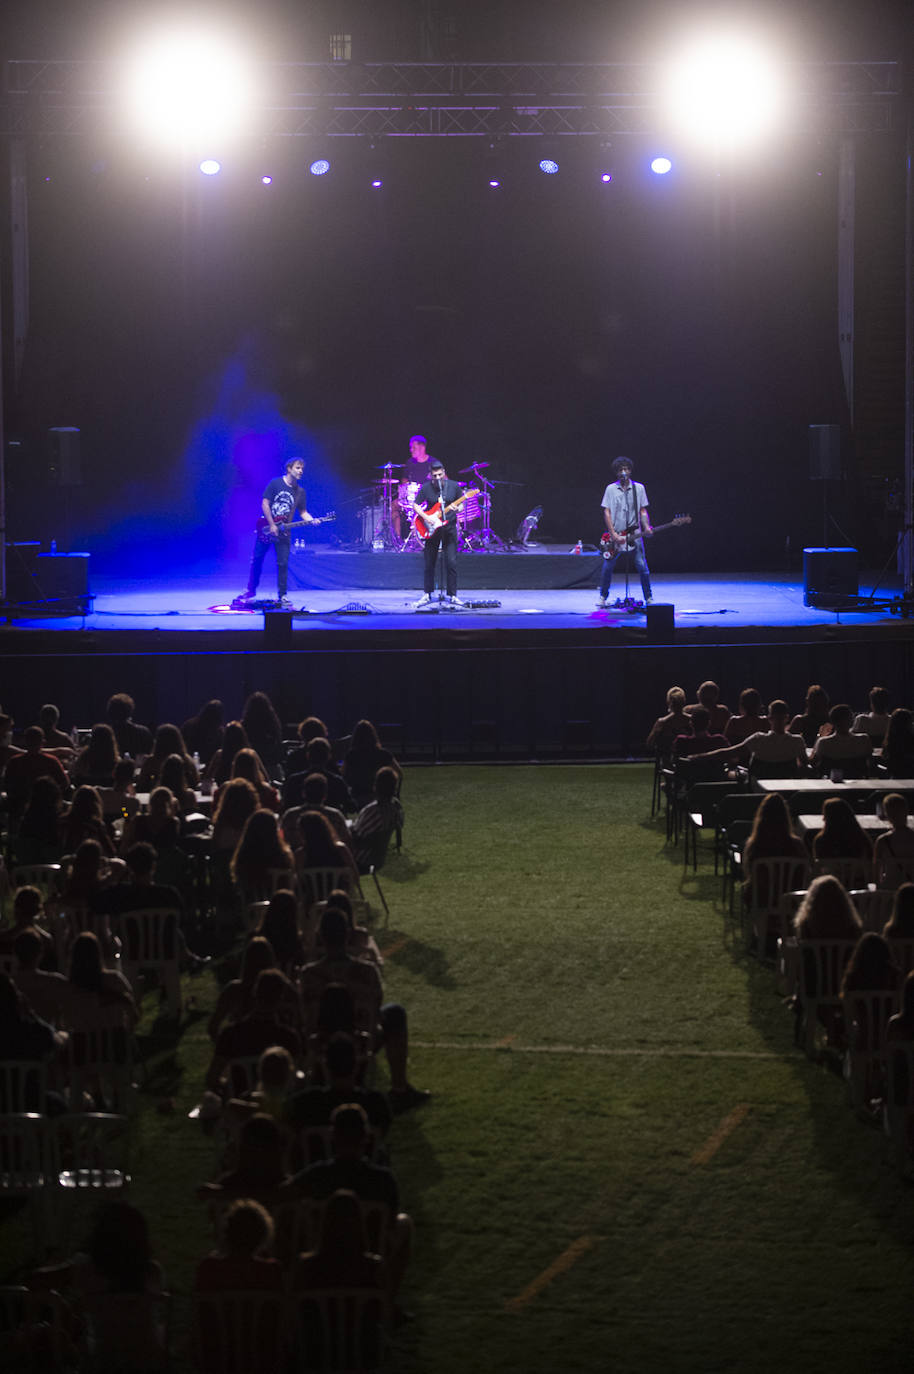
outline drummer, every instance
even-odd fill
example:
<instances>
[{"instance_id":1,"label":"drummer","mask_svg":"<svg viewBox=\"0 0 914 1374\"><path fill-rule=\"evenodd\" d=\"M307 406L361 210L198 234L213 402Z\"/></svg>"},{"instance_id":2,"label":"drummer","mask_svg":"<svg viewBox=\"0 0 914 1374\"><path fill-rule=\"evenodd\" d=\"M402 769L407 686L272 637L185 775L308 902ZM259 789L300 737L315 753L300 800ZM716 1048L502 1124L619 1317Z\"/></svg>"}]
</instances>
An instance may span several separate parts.
<instances>
[{"instance_id":1,"label":"drummer","mask_svg":"<svg viewBox=\"0 0 914 1374\"><path fill-rule=\"evenodd\" d=\"M428 478L433 460L427 452L427 441L424 435L416 434L409 439L410 460L404 465L398 493L399 510L403 513L400 526L401 537L405 537L409 527L413 503L420 487Z\"/></svg>"}]
</instances>

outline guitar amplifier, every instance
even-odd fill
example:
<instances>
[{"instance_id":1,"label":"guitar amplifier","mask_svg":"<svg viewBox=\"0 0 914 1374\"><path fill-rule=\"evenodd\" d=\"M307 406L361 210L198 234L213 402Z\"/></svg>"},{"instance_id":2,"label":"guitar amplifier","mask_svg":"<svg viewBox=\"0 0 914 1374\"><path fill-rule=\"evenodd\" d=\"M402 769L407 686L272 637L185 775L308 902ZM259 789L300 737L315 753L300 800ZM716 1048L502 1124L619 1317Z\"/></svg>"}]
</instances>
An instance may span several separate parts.
<instances>
[{"instance_id":1,"label":"guitar amplifier","mask_svg":"<svg viewBox=\"0 0 914 1374\"><path fill-rule=\"evenodd\" d=\"M804 548L804 605L817 608L828 609L841 606L857 597L859 589L857 560L859 552L854 548Z\"/></svg>"}]
</instances>

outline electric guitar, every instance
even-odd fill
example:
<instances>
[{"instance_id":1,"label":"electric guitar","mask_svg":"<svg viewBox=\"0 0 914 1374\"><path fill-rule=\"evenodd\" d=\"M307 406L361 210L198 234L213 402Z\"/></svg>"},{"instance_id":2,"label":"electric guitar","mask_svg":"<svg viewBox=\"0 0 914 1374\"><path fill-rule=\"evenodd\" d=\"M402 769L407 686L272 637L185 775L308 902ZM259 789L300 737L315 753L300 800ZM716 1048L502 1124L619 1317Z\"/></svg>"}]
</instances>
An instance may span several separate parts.
<instances>
[{"instance_id":1,"label":"electric guitar","mask_svg":"<svg viewBox=\"0 0 914 1374\"><path fill-rule=\"evenodd\" d=\"M292 531L336 520L336 512L331 512L322 517L314 518L310 521L294 521L285 516L276 517L273 522L277 528L275 536L270 529L270 522L264 515L257 520L256 533L261 541L268 544L277 538L288 534Z\"/></svg>"},{"instance_id":2,"label":"electric guitar","mask_svg":"<svg viewBox=\"0 0 914 1374\"><path fill-rule=\"evenodd\" d=\"M427 510L422 510L417 506L412 506L417 518L413 522L413 526L417 534L422 541L427 540L431 534L445 522L446 516L470 498L479 494L479 489L472 489L465 492L442 510L440 500Z\"/></svg>"},{"instance_id":3,"label":"electric guitar","mask_svg":"<svg viewBox=\"0 0 914 1374\"><path fill-rule=\"evenodd\" d=\"M635 523L622 532L625 536L625 544L618 544L607 529L601 537L602 552L630 552L634 550L636 542L671 528L692 523L692 517L687 514L679 514L671 521L664 524L653 526L650 536L646 536L643 532L635 533L640 527Z\"/></svg>"}]
</instances>

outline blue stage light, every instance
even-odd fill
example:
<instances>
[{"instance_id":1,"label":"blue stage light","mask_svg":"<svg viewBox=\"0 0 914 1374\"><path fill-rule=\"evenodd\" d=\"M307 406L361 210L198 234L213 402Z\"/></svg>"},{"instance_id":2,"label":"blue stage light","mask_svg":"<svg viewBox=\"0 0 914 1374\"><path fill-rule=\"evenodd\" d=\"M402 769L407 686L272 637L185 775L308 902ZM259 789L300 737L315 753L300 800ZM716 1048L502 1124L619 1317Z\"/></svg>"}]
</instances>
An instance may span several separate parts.
<instances>
[{"instance_id":1,"label":"blue stage light","mask_svg":"<svg viewBox=\"0 0 914 1374\"><path fill-rule=\"evenodd\" d=\"M607 172L604 172L601 177L601 180L604 184L611 183L613 179L612 174Z\"/></svg>"},{"instance_id":2,"label":"blue stage light","mask_svg":"<svg viewBox=\"0 0 914 1374\"><path fill-rule=\"evenodd\" d=\"M261 177L261 181L262 185L267 186L271 185L273 180L272 175L266 174Z\"/></svg>"},{"instance_id":3,"label":"blue stage light","mask_svg":"<svg viewBox=\"0 0 914 1374\"><path fill-rule=\"evenodd\" d=\"M221 165L216 159L204 159L199 165L199 169L201 173L207 176L213 176L218 174L221 170Z\"/></svg>"},{"instance_id":4,"label":"blue stage light","mask_svg":"<svg viewBox=\"0 0 914 1374\"><path fill-rule=\"evenodd\" d=\"M668 173L672 170L672 163L670 159L664 156L659 156L652 159L650 165L652 172L658 175L664 175Z\"/></svg>"},{"instance_id":5,"label":"blue stage light","mask_svg":"<svg viewBox=\"0 0 914 1374\"><path fill-rule=\"evenodd\" d=\"M371 183L373 188L380 188L383 186L383 182L381 178L374 178Z\"/></svg>"},{"instance_id":6,"label":"blue stage light","mask_svg":"<svg viewBox=\"0 0 914 1374\"><path fill-rule=\"evenodd\" d=\"M331 165L329 160L325 158L319 158L312 162L309 169L312 175L318 177L322 176L328 173Z\"/></svg>"},{"instance_id":7,"label":"blue stage light","mask_svg":"<svg viewBox=\"0 0 914 1374\"><path fill-rule=\"evenodd\" d=\"M558 173L559 169L559 165L555 160L548 158L544 158L539 161L539 170L545 174L550 175L554 175Z\"/></svg>"}]
</instances>

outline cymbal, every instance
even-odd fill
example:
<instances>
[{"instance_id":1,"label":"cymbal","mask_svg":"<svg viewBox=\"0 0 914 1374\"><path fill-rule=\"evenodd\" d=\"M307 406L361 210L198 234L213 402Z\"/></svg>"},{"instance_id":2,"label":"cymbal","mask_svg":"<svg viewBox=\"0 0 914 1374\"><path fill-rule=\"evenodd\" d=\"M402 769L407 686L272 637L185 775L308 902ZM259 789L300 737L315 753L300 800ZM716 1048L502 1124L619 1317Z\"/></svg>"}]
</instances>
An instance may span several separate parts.
<instances>
[{"instance_id":1,"label":"cymbal","mask_svg":"<svg viewBox=\"0 0 914 1374\"><path fill-rule=\"evenodd\" d=\"M477 462L470 466L459 471L461 476L465 473L488 468L491 464L488 462Z\"/></svg>"},{"instance_id":2,"label":"cymbal","mask_svg":"<svg viewBox=\"0 0 914 1374\"><path fill-rule=\"evenodd\" d=\"M376 465L377 470L401 469L401 468L406 465L402 464L387 463L382 465Z\"/></svg>"}]
</instances>

